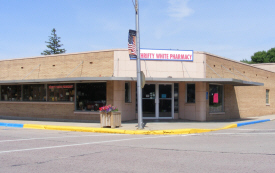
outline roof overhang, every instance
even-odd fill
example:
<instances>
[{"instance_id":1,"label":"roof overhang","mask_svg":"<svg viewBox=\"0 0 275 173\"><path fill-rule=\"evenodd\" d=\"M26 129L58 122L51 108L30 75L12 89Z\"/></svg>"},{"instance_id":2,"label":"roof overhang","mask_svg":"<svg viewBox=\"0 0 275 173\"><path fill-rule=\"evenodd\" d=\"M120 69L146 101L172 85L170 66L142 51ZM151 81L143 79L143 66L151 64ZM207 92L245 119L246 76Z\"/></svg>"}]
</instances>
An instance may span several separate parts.
<instances>
[{"instance_id":1,"label":"roof overhang","mask_svg":"<svg viewBox=\"0 0 275 173\"><path fill-rule=\"evenodd\" d=\"M150 80L150 78L146 78L146 81L164 81L181 82L202 82L218 84L230 85L239 86L262 86L265 84L263 83L255 82L251 81L247 81L231 78L157 78ZM158 80L155 80L156 79Z\"/></svg>"},{"instance_id":2,"label":"roof overhang","mask_svg":"<svg viewBox=\"0 0 275 173\"><path fill-rule=\"evenodd\" d=\"M76 77L74 78L63 78L43 79L39 79L19 80L2 80L1 79L0 84L29 84L50 83L77 83L92 82L113 81L136 81L136 77ZM146 82L202 82L220 84L224 84L238 86L262 86L265 84L263 83L254 82L250 81L246 81L232 78L152 78L148 77L150 78L146 78Z\"/></svg>"}]
</instances>

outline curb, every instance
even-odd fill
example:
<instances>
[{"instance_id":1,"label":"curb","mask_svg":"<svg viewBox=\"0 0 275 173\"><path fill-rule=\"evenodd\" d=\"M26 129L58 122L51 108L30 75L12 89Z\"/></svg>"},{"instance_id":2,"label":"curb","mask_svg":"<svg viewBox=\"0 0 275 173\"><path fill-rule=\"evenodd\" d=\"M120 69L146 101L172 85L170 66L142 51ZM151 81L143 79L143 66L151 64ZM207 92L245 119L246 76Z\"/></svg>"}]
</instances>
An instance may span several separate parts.
<instances>
[{"instance_id":1,"label":"curb","mask_svg":"<svg viewBox=\"0 0 275 173\"><path fill-rule=\"evenodd\" d=\"M123 134L142 135L170 135L187 134L191 134L202 133L221 130L232 128L240 127L241 126L259 123L268 121L272 121L269 119L263 119L265 120L260 120L241 123L233 124L226 126L222 128L214 129L183 129L163 130L123 130L119 129L99 128L85 127L65 126L58 126L46 125L26 124L5 123L0 122L0 126L9 127L23 128L34 129L55 130L70 131L84 132L105 133Z\"/></svg>"},{"instance_id":2,"label":"curb","mask_svg":"<svg viewBox=\"0 0 275 173\"><path fill-rule=\"evenodd\" d=\"M272 121L269 119L265 119L263 120L259 120L247 122L241 123L237 123L237 127L243 126L246 125L254 124L268 121Z\"/></svg>"},{"instance_id":3,"label":"curb","mask_svg":"<svg viewBox=\"0 0 275 173\"><path fill-rule=\"evenodd\" d=\"M23 128L24 125L22 124L8 123L4 123L0 122L0 126L9 127Z\"/></svg>"}]
</instances>

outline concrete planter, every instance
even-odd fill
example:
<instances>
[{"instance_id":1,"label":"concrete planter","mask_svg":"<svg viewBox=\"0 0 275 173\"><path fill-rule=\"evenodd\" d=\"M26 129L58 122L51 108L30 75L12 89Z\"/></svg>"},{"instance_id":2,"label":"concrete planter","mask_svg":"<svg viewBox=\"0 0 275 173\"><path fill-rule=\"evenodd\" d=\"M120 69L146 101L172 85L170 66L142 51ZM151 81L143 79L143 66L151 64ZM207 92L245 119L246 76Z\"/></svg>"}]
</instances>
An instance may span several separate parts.
<instances>
[{"instance_id":1,"label":"concrete planter","mask_svg":"<svg viewBox=\"0 0 275 173\"><path fill-rule=\"evenodd\" d=\"M100 112L100 120L101 128L105 127L109 127L114 128L118 126L119 128L121 125L121 112L117 111L113 112L106 113L104 112Z\"/></svg>"}]
</instances>

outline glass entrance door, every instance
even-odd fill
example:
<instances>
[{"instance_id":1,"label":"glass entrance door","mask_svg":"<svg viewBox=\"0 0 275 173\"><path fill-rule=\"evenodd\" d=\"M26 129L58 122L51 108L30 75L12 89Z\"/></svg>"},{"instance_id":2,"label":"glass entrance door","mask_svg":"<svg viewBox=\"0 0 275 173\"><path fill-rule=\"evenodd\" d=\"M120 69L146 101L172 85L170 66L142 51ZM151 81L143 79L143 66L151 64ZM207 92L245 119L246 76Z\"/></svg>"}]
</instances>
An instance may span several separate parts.
<instances>
[{"instance_id":1,"label":"glass entrance door","mask_svg":"<svg viewBox=\"0 0 275 173\"><path fill-rule=\"evenodd\" d=\"M154 84L146 84L143 89L142 94L142 105L143 113L143 117L148 118L155 118L156 112L155 100L156 96L155 95L156 85Z\"/></svg>"},{"instance_id":2,"label":"glass entrance door","mask_svg":"<svg viewBox=\"0 0 275 173\"><path fill-rule=\"evenodd\" d=\"M142 94L142 101L143 117L148 119L169 119L173 118L174 109L173 108L174 101L173 92L173 85L171 84L146 84L143 89Z\"/></svg>"},{"instance_id":3,"label":"glass entrance door","mask_svg":"<svg viewBox=\"0 0 275 173\"><path fill-rule=\"evenodd\" d=\"M163 117L164 118L172 118L172 85L170 84L159 84L159 118Z\"/></svg>"}]
</instances>

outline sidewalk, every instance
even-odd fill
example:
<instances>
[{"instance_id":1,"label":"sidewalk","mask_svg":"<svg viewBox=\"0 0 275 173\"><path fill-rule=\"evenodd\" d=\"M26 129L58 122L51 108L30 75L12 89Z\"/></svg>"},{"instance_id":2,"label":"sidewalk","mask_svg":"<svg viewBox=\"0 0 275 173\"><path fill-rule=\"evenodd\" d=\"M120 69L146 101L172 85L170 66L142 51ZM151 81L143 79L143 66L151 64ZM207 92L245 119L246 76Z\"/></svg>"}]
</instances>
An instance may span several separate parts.
<instances>
[{"instance_id":1,"label":"sidewalk","mask_svg":"<svg viewBox=\"0 0 275 173\"><path fill-rule=\"evenodd\" d=\"M139 134L182 134L199 133L212 131L224 129L237 127L239 125L245 125L250 123L252 124L264 121L269 121L275 119L275 115L265 115L267 116L253 117L249 117L244 119L228 120L224 121L206 122L199 122L183 120L144 120L145 126L143 130L137 130L137 120L129 121L122 122L122 126L118 128L113 129L109 128L100 128L100 122L71 122L51 121L21 120L9 119L0 117L0 126L7 126L11 127L15 124L20 124L24 128L40 129L57 130L80 131L90 132L109 133Z\"/></svg>"}]
</instances>

